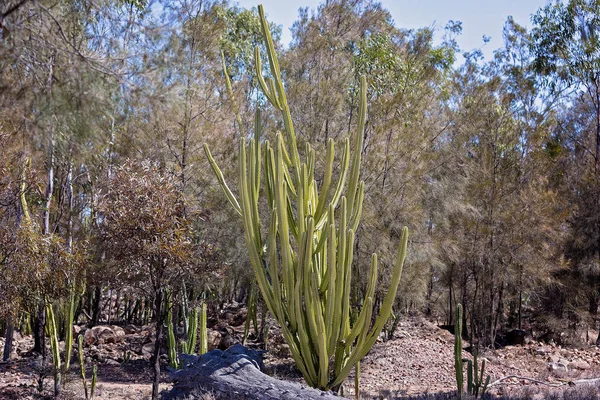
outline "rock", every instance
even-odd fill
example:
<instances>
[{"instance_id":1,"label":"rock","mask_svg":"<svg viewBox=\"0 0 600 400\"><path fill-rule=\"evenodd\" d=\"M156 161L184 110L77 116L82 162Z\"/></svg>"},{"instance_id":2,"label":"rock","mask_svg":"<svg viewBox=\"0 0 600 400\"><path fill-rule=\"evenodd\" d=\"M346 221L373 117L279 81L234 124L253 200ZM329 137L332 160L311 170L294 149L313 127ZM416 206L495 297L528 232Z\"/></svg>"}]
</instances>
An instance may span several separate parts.
<instances>
[{"instance_id":1,"label":"rock","mask_svg":"<svg viewBox=\"0 0 600 400\"><path fill-rule=\"evenodd\" d=\"M525 338L527 334L524 330L516 329L509 331L506 335L506 340L509 346L510 345L524 345L525 343Z\"/></svg>"},{"instance_id":2,"label":"rock","mask_svg":"<svg viewBox=\"0 0 600 400\"><path fill-rule=\"evenodd\" d=\"M123 329L126 335L134 334L139 332L140 330L139 328L133 325L128 325L123 328Z\"/></svg>"},{"instance_id":3,"label":"rock","mask_svg":"<svg viewBox=\"0 0 600 400\"><path fill-rule=\"evenodd\" d=\"M144 358L149 359L152 357L154 350L155 345L154 342L150 342L143 345L141 350L141 354Z\"/></svg>"},{"instance_id":4,"label":"rock","mask_svg":"<svg viewBox=\"0 0 600 400\"><path fill-rule=\"evenodd\" d=\"M90 346L96 343L97 341L97 339L92 330L93 329L87 329L84 333L83 343L87 346Z\"/></svg>"},{"instance_id":5,"label":"rock","mask_svg":"<svg viewBox=\"0 0 600 400\"><path fill-rule=\"evenodd\" d=\"M552 362L548 364L548 369L552 371L563 371L568 372L569 368L569 366L568 368L569 363L567 360L561 359L557 362Z\"/></svg>"},{"instance_id":6,"label":"rock","mask_svg":"<svg viewBox=\"0 0 600 400\"><path fill-rule=\"evenodd\" d=\"M567 367L570 369L586 370L590 369L590 364L587 362L583 360L577 360L569 363L568 363Z\"/></svg>"},{"instance_id":7,"label":"rock","mask_svg":"<svg viewBox=\"0 0 600 400\"><path fill-rule=\"evenodd\" d=\"M264 374L260 370L262 363L262 353L256 351L237 344L225 351L214 350L200 356L181 355L183 369L170 374L174 384L171 391L163 395L163 399L167 400L182 399L200 399L203 392L209 392L217 399L260 399L264 400L287 399L315 399L332 400L341 399L330 392L323 392L297 383L286 381L281 381Z\"/></svg>"},{"instance_id":8,"label":"rock","mask_svg":"<svg viewBox=\"0 0 600 400\"><path fill-rule=\"evenodd\" d=\"M124 329L118 326L110 326L110 327L114 334L115 338L115 342L118 343L123 341L126 335L126 333Z\"/></svg>"},{"instance_id":9,"label":"rock","mask_svg":"<svg viewBox=\"0 0 600 400\"><path fill-rule=\"evenodd\" d=\"M552 349L544 347L539 347L534 350L534 354L538 356L546 356L552 353Z\"/></svg>"},{"instance_id":10,"label":"rock","mask_svg":"<svg viewBox=\"0 0 600 400\"><path fill-rule=\"evenodd\" d=\"M75 325L73 325L73 337L77 337L82 330L81 326Z\"/></svg>"},{"instance_id":11,"label":"rock","mask_svg":"<svg viewBox=\"0 0 600 400\"><path fill-rule=\"evenodd\" d=\"M106 360L105 364L111 366L120 366L120 363L118 361L111 359L106 359Z\"/></svg>"},{"instance_id":12,"label":"rock","mask_svg":"<svg viewBox=\"0 0 600 400\"><path fill-rule=\"evenodd\" d=\"M93 333L97 339L97 343L102 344L106 343L108 344L112 343L116 343L116 336L114 332L110 327L106 326L97 326L92 329Z\"/></svg>"},{"instance_id":13,"label":"rock","mask_svg":"<svg viewBox=\"0 0 600 400\"><path fill-rule=\"evenodd\" d=\"M222 336L220 332L213 330L208 330L207 334L207 338L208 350L213 350L217 348L221 342Z\"/></svg>"}]
</instances>

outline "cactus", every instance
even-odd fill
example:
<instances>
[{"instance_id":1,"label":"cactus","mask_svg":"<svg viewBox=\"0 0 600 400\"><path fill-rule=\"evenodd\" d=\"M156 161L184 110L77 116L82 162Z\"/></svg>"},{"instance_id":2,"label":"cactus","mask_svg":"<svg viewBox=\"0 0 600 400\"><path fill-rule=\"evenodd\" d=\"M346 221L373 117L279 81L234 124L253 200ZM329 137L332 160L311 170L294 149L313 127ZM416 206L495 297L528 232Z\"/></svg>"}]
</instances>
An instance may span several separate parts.
<instances>
[{"instance_id":1,"label":"cactus","mask_svg":"<svg viewBox=\"0 0 600 400\"><path fill-rule=\"evenodd\" d=\"M355 399L360 399L360 362L358 362L355 367L355 377L354 381L355 389Z\"/></svg>"},{"instance_id":2,"label":"cactus","mask_svg":"<svg viewBox=\"0 0 600 400\"><path fill-rule=\"evenodd\" d=\"M51 348L52 352L53 370L54 382L54 396L56 397L60 396L61 375L61 363L59 346L58 341L58 336L56 328L56 322L53 308L51 303L46 302L46 311L48 320L46 325L47 327L47 332L50 339Z\"/></svg>"},{"instance_id":3,"label":"cactus","mask_svg":"<svg viewBox=\"0 0 600 400\"><path fill-rule=\"evenodd\" d=\"M467 394L478 398L479 396L483 397L486 391L490 381L490 376L488 375L484 383L483 379L485 370L485 358L481 364L481 369L479 372L478 356L476 351L472 361L467 359ZM463 370L462 347L462 305L458 303L456 310L455 333L455 346L454 350L455 362L455 369L458 394L458 398L461 399L463 392Z\"/></svg>"},{"instance_id":4,"label":"cactus","mask_svg":"<svg viewBox=\"0 0 600 400\"><path fill-rule=\"evenodd\" d=\"M68 300L68 304L65 322L65 371L68 371L70 367L70 362L72 357L73 341L73 327L74 323L75 303L75 291L72 287Z\"/></svg>"},{"instance_id":5,"label":"cactus","mask_svg":"<svg viewBox=\"0 0 600 400\"><path fill-rule=\"evenodd\" d=\"M96 385L97 381L97 366L95 363L92 368L92 376L90 392L90 399L93 399Z\"/></svg>"},{"instance_id":6,"label":"cactus","mask_svg":"<svg viewBox=\"0 0 600 400\"><path fill-rule=\"evenodd\" d=\"M199 354L205 354L208 350L208 346L207 323L207 304L203 301L201 306L199 328Z\"/></svg>"},{"instance_id":7,"label":"cactus","mask_svg":"<svg viewBox=\"0 0 600 400\"><path fill-rule=\"evenodd\" d=\"M478 370L478 359L477 352L475 352L473 357L473 361L469 360L467 362L467 393L477 398L480 396L483 397L486 391L490 381L490 377L489 374L486 378L485 383L483 382L485 367L485 360L486 359L482 360L480 373Z\"/></svg>"},{"instance_id":8,"label":"cactus","mask_svg":"<svg viewBox=\"0 0 600 400\"><path fill-rule=\"evenodd\" d=\"M176 340L174 332L172 309L171 294L170 290L166 292L165 298L167 313L166 321L167 333L167 344L168 352L169 364L172 368L177 369L179 368Z\"/></svg>"},{"instance_id":9,"label":"cactus","mask_svg":"<svg viewBox=\"0 0 600 400\"><path fill-rule=\"evenodd\" d=\"M188 327L188 335L186 343L184 345L184 349L186 354L193 354L196 346L197 337L198 321L198 309L194 308L189 318Z\"/></svg>"},{"instance_id":10,"label":"cactus","mask_svg":"<svg viewBox=\"0 0 600 400\"><path fill-rule=\"evenodd\" d=\"M257 291L256 284L255 282L251 284L250 295L248 301L246 319L244 329L243 339L242 341L245 346L250 330L250 326L252 322L256 336L260 335L258 329L257 312L258 295Z\"/></svg>"},{"instance_id":11,"label":"cactus","mask_svg":"<svg viewBox=\"0 0 600 400\"><path fill-rule=\"evenodd\" d=\"M83 350L83 335L79 335L78 338L78 356L80 367L80 374L81 376L84 389L85 397L86 400L89 398L88 391L86 375L85 368L85 360Z\"/></svg>"},{"instance_id":12,"label":"cactus","mask_svg":"<svg viewBox=\"0 0 600 400\"><path fill-rule=\"evenodd\" d=\"M360 78L358 128L353 138L354 154L350 150L350 138L344 140L339 178L333 183L334 141L328 140L324 174L319 192L315 176L316 156L309 143L304 148L305 161L301 159L277 58L263 8L258 6L272 79L263 79L259 47L255 47L255 62L258 81L265 98L281 113L285 131L276 133L274 142L263 140L260 113L256 112L254 134L247 144L243 137L239 145L239 202L229 188L207 145L203 146L210 164L227 198L242 219L252 268L260 291L268 309L278 322L297 366L310 386L326 390L337 390L357 363L366 355L376 341L392 310L406 253L408 231L406 227L401 231L400 244L392 274L390 287L373 322L375 288L377 281L377 257L373 253L367 290L361 311L352 325L350 318L350 283L355 234L360 219L364 194L364 182L360 181L361 157L366 120L367 98L366 78ZM270 221L261 223L259 215L259 195L265 194Z\"/></svg>"}]
</instances>

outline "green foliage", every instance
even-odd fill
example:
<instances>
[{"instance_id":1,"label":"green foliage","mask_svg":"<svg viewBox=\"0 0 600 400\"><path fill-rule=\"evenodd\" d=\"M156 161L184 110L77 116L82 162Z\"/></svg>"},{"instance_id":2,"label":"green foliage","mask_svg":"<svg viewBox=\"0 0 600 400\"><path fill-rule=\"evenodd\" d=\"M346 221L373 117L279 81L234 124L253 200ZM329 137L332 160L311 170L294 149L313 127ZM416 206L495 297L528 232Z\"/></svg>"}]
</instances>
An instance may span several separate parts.
<instances>
[{"instance_id":1,"label":"green foliage","mask_svg":"<svg viewBox=\"0 0 600 400\"><path fill-rule=\"evenodd\" d=\"M403 229L389 290L382 302L379 314L371 327L374 310L374 295L377 278L377 257L373 253L369 285L359 316L351 326L350 314L351 269L355 234L361 215L365 184L360 180L361 152L366 121L366 79L361 79L358 128L354 138L354 154L350 153L350 139L345 139L342 166L337 183L332 183L334 152L334 142L330 139L328 143L323 182L319 193L314 175L316 162L314 150L307 143L304 150L306 161L301 160L277 57L263 9L258 6L272 79L263 79L259 47L254 48L257 77L264 96L282 115L286 134L277 132L273 147L268 139L263 144L260 112L256 112L254 136L247 145L243 138L239 146L239 203L227 185L207 146L205 150L212 167L232 206L242 217L251 264L265 303L280 325L297 366L309 385L323 389L338 389L352 369L372 347L391 313L402 271L408 237L407 228ZM259 214L259 197L262 182L269 213L268 232L264 243Z\"/></svg>"}]
</instances>

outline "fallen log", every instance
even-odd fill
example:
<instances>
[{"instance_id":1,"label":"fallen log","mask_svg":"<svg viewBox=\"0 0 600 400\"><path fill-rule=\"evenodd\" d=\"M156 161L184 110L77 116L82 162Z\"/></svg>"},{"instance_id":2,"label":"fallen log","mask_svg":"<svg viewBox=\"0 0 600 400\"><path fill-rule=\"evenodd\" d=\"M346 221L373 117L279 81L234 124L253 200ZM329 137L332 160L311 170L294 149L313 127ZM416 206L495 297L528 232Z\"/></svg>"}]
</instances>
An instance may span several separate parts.
<instances>
[{"instance_id":1,"label":"fallen log","mask_svg":"<svg viewBox=\"0 0 600 400\"><path fill-rule=\"evenodd\" d=\"M196 399L202 399L204 394L209 393L217 399L246 399L257 400L298 399L341 400L334 393L317 390L297 383L279 380L271 377L261 372L262 364L262 353L237 344L224 351L213 350L201 356L193 355L182 355L180 359L183 369L172 372L173 388L167 393L163 394L163 400Z\"/></svg>"}]
</instances>

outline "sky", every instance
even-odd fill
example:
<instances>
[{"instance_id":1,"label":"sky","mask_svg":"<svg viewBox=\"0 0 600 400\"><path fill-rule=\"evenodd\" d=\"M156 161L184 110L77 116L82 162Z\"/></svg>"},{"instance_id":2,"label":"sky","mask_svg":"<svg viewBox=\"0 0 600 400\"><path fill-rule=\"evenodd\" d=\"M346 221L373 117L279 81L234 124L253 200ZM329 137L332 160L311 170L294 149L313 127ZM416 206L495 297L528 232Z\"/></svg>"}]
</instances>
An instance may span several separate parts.
<instances>
[{"instance_id":1,"label":"sky","mask_svg":"<svg viewBox=\"0 0 600 400\"><path fill-rule=\"evenodd\" d=\"M527 27L531 27L530 16L543 6L547 5L548 0L406 0L380 0L382 6L390 12L397 27L407 29L414 29L424 27L434 27L437 31L437 40L441 39L444 28L449 20L462 22L463 33L456 39L463 50L481 49L487 61L493 57L493 51L502 46L502 29L508 16L513 16L516 22ZM317 0L302 0L298 1L278 0L262 0L268 20L282 26L282 42L286 47L291 39L290 27L297 18L299 8L307 6L315 10L321 1ZM258 5L261 0L237 0L238 4L243 7L249 9ZM484 35L491 38L490 42L484 46L483 39Z\"/></svg>"}]
</instances>

